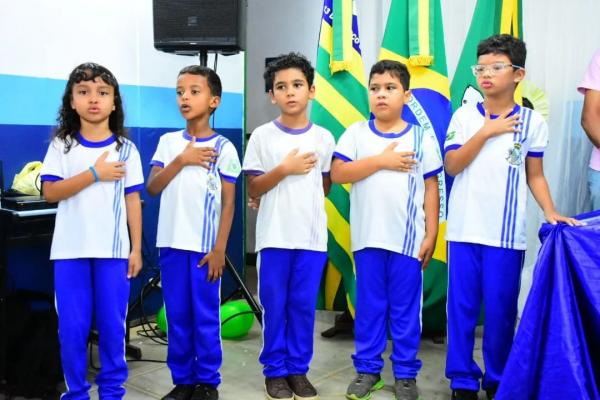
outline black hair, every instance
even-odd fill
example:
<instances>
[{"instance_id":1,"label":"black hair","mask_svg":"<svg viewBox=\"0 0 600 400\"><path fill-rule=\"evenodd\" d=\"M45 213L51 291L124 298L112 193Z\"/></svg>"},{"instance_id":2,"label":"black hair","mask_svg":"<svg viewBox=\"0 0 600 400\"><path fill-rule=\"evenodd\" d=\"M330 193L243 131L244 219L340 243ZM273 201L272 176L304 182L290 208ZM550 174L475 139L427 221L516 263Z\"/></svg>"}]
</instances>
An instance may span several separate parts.
<instances>
[{"instance_id":1,"label":"black hair","mask_svg":"<svg viewBox=\"0 0 600 400\"><path fill-rule=\"evenodd\" d=\"M84 81L93 81L99 77L107 84L114 88L114 104L115 108L111 113L109 117L109 127L112 133L116 136L117 150L121 147L123 141L122 139L127 137L127 132L124 127L124 115L123 106L118 83L115 77L107 68L95 63L88 62L78 65L70 74L62 98L62 102L57 120L58 124L53 136L62 140L65 144L65 153L69 152L74 142L78 142L77 135L81 127L80 117L71 105L72 99L72 92L74 85Z\"/></svg>"},{"instance_id":2,"label":"black hair","mask_svg":"<svg viewBox=\"0 0 600 400\"><path fill-rule=\"evenodd\" d=\"M405 64L392 60L381 60L374 64L370 70L369 79L369 84L374 74L381 74L388 73L399 80L404 90L409 90L410 86L410 74Z\"/></svg>"},{"instance_id":3,"label":"black hair","mask_svg":"<svg viewBox=\"0 0 600 400\"><path fill-rule=\"evenodd\" d=\"M221 80L217 73L212 69L204 66L196 65L190 65L180 70L178 77L184 74L198 75L205 77L212 96L221 97L222 93L222 85Z\"/></svg>"},{"instance_id":4,"label":"black hair","mask_svg":"<svg viewBox=\"0 0 600 400\"><path fill-rule=\"evenodd\" d=\"M291 53L280 55L266 66L263 76L267 90L272 91L276 73L282 70L294 68L301 70L306 79L310 88L313 84L314 80L314 68L306 57L299 53L291 52Z\"/></svg>"},{"instance_id":5,"label":"black hair","mask_svg":"<svg viewBox=\"0 0 600 400\"><path fill-rule=\"evenodd\" d=\"M524 68L525 64L527 51L525 43L520 39L508 34L497 34L489 37L480 42L477 47L477 57L488 54L501 54L507 56L512 64Z\"/></svg>"}]
</instances>

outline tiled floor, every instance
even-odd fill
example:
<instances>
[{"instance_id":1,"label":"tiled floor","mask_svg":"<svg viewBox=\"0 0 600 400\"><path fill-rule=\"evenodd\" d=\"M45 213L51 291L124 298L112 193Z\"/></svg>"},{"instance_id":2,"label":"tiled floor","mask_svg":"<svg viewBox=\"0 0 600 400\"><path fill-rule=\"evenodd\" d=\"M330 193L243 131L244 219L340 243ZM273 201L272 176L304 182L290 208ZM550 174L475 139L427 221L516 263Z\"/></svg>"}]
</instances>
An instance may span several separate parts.
<instances>
[{"instance_id":1,"label":"tiled floor","mask_svg":"<svg viewBox=\"0 0 600 400\"><path fill-rule=\"evenodd\" d=\"M350 335L341 335L331 339L325 339L319 333L332 326L335 316L334 312L318 311L315 330L314 356L309 374L309 378L317 389L322 400L343 399L347 386L355 375L350 356L354 350L353 339ZM258 357L262 344L260 326L256 321L247 337L237 341L223 341L224 362L221 369L222 381L219 391L221 400L265 400L263 385L262 369L258 362ZM448 383L444 376L446 344L433 344L432 339L422 339L419 357L424 363L417 380L422 400L445 400L450 398ZM152 399L159 399L172 388L170 373L165 363L131 361L129 365L129 378L126 384L127 392L125 399L131 400ZM133 328L131 343L141 348L143 359L152 360L166 360L166 346L157 344L148 339L134 334L140 328ZM389 362L390 342L385 355L386 364L383 374L386 385L384 389L374 394L372 400L394 399L392 388L394 383ZM255 269L249 268L247 272L248 287L252 292L255 288ZM476 360L481 364L480 337L476 341ZM95 385L90 394L92 399L99 399ZM94 372L90 370L89 379L93 382ZM484 395L480 393L480 398L484 400Z\"/></svg>"},{"instance_id":2,"label":"tiled floor","mask_svg":"<svg viewBox=\"0 0 600 400\"><path fill-rule=\"evenodd\" d=\"M320 332L332 326L334 314L330 312L318 312L315 333L315 351L309 377L317 389L322 400L344 399L344 395L347 385L354 376L354 371L350 357L353 351L353 338L348 335L327 339L321 337ZM238 341L223 341L224 362L221 371L223 381L219 389L221 400L261 400L265 398L263 390L263 378L257 358L261 347L261 337L258 323L255 323L248 336ZM434 400L449 399L448 381L444 377L445 345L435 344L429 339L422 339L419 357L424 362L418 380L422 400ZM129 362L130 375L126 385L127 389L126 399L134 400L143 399L158 399L172 388L169 371L165 364L142 362ZM132 343L142 348L143 358L164 360L166 355L166 347L156 344L145 338L132 338ZM388 360L390 349L389 345L386 354L386 366L383 374L386 384L385 389L373 395L373 399L393 399L393 378ZM98 399L95 387L91 394L92 399ZM480 362L479 340L476 345L478 358Z\"/></svg>"}]
</instances>

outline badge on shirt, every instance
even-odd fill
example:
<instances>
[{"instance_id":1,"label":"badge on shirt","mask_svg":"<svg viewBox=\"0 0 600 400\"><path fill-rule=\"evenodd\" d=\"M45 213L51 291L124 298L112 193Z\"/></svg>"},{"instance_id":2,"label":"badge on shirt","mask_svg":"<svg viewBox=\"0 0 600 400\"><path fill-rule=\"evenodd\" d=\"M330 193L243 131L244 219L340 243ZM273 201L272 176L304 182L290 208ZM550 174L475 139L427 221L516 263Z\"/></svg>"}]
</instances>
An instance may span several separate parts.
<instances>
[{"instance_id":1,"label":"badge on shirt","mask_svg":"<svg viewBox=\"0 0 600 400\"><path fill-rule=\"evenodd\" d=\"M207 189L211 192L216 192L218 188L217 181L217 179L215 175L209 173L207 181Z\"/></svg>"},{"instance_id":2,"label":"badge on shirt","mask_svg":"<svg viewBox=\"0 0 600 400\"><path fill-rule=\"evenodd\" d=\"M522 163L522 156L521 143L515 142L512 147L508 149L508 153L506 159L510 165L516 166L520 166Z\"/></svg>"}]
</instances>

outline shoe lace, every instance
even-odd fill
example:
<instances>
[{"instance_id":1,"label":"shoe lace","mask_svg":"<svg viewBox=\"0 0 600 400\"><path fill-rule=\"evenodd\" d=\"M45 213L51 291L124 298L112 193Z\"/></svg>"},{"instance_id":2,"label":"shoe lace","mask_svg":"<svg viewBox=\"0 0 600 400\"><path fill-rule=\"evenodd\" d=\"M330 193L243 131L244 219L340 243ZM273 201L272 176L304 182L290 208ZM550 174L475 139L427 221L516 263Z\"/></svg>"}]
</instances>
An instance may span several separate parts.
<instances>
[{"instance_id":1,"label":"shoe lace","mask_svg":"<svg viewBox=\"0 0 600 400\"><path fill-rule=\"evenodd\" d=\"M170 392L170 397L172 397L178 400L185 400L189 397L190 393L190 388L185 386L177 386Z\"/></svg>"},{"instance_id":2,"label":"shoe lace","mask_svg":"<svg viewBox=\"0 0 600 400\"><path fill-rule=\"evenodd\" d=\"M277 392L284 390L289 390L288 387L288 385L284 378L275 378L271 381L273 388Z\"/></svg>"},{"instance_id":3,"label":"shoe lace","mask_svg":"<svg viewBox=\"0 0 600 400\"><path fill-rule=\"evenodd\" d=\"M308 380L306 376L296 376L293 378L295 382L294 383L301 389L307 389L311 387L312 386Z\"/></svg>"},{"instance_id":4,"label":"shoe lace","mask_svg":"<svg viewBox=\"0 0 600 400\"><path fill-rule=\"evenodd\" d=\"M356 378L355 381L358 385L365 383L365 382L370 380L370 375L368 374L363 374L359 373Z\"/></svg>"}]
</instances>

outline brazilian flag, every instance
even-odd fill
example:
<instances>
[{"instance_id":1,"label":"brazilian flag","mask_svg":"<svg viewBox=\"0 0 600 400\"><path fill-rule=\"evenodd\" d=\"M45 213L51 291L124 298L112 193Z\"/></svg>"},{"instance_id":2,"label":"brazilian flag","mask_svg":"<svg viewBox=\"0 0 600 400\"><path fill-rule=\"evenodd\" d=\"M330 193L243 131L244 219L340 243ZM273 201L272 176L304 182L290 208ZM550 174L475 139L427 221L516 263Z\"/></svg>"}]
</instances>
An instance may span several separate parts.
<instances>
[{"instance_id":1,"label":"brazilian flag","mask_svg":"<svg viewBox=\"0 0 600 400\"><path fill-rule=\"evenodd\" d=\"M403 120L422 126L428 134L435 136L439 144L439 150L441 156L447 128L452 114L445 50L444 37L440 0L392 0L379 58L395 60L406 64L411 75L410 86L412 97L403 110ZM446 322L447 264L445 236L445 215L448 193L446 185L446 177L442 171L438 177L440 193L440 225L436 247L432 260L424 273L423 282L423 331L441 331L445 329Z\"/></svg>"},{"instance_id":2,"label":"brazilian flag","mask_svg":"<svg viewBox=\"0 0 600 400\"><path fill-rule=\"evenodd\" d=\"M311 121L328 129L337 140L349 125L368 118L369 110L364 69L361 54L357 20L353 0L324 0L316 66L315 81L316 92L311 113ZM350 241L349 210L349 196L350 186L334 184L326 201L326 208L328 219L328 263L319 300L318 307L330 310L344 310L348 308L353 316L356 296L355 271Z\"/></svg>"},{"instance_id":3,"label":"brazilian flag","mask_svg":"<svg viewBox=\"0 0 600 400\"><path fill-rule=\"evenodd\" d=\"M470 67L477 63L476 49L479 42L495 34L509 34L522 39L522 7L521 0L477 0L472 20L451 86L452 104L455 110L463 104L474 104L482 101L483 97L476 84L476 80L471 71ZM515 94L516 103L521 103L520 84Z\"/></svg>"}]
</instances>

